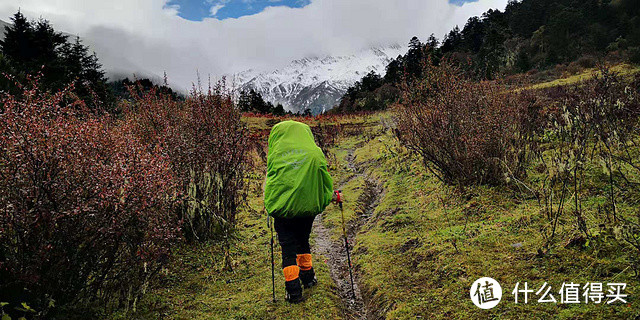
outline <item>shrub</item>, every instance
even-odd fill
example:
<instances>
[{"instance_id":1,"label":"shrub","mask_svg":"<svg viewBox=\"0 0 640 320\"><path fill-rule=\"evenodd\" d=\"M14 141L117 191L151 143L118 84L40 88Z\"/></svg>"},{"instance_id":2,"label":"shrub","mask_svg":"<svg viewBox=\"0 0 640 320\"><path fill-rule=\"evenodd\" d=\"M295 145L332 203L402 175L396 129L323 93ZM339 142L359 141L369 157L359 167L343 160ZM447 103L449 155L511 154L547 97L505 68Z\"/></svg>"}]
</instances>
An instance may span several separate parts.
<instances>
[{"instance_id":1,"label":"shrub","mask_svg":"<svg viewBox=\"0 0 640 320\"><path fill-rule=\"evenodd\" d=\"M617 194L622 192L628 200L638 199L639 184L637 178L640 171L637 162L640 110L640 104L638 88L639 77L629 81L602 66L592 79L574 85L544 90L539 94L544 94L551 98L547 131L542 140L549 147L538 155L541 171L546 175L538 189L544 203L544 210L551 226L543 231L546 241L543 249L548 250L554 238L558 221L564 210L568 198L572 199L577 228L587 236L591 236L589 229L583 216L582 196L585 186L599 185L603 187L588 192L594 193L603 198L605 212L613 216L613 221L627 220L617 214ZM602 168L602 173L588 173L589 168Z\"/></svg>"},{"instance_id":2,"label":"shrub","mask_svg":"<svg viewBox=\"0 0 640 320\"><path fill-rule=\"evenodd\" d=\"M342 130L340 123L330 124L330 120L319 119L318 124L311 127L317 146L322 150L326 157L330 166L335 164L337 162L335 154L331 153L331 148L335 146L335 145L338 140Z\"/></svg>"},{"instance_id":3,"label":"shrub","mask_svg":"<svg viewBox=\"0 0 640 320\"><path fill-rule=\"evenodd\" d=\"M628 49L629 61L636 64L640 64L640 47L631 47Z\"/></svg>"},{"instance_id":4,"label":"shrub","mask_svg":"<svg viewBox=\"0 0 640 320\"><path fill-rule=\"evenodd\" d=\"M18 98L8 95L2 98L0 137L0 300L17 305L25 301L42 316L47 316L50 305L65 306L72 304L82 306L91 301L116 301L133 303L167 256L169 246L179 233L177 221L170 214L168 198L173 189L173 180L168 163L164 157L147 151L137 138L128 133L128 127L117 127L109 120L84 113L81 117L75 112L86 107L81 101L68 105L62 101L69 101L66 90L53 95L40 93L36 82Z\"/></svg>"},{"instance_id":5,"label":"shrub","mask_svg":"<svg viewBox=\"0 0 640 320\"><path fill-rule=\"evenodd\" d=\"M596 58L590 55L587 55L580 57L576 62L580 67L585 69L588 68L592 68L596 66L597 65L597 61Z\"/></svg>"},{"instance_id":6,"label":"shrub","mask_svg":"<svg viewBox=\"0 0 640 320\"><path fill-rule=\"evenodd\" d=\"M436 66L426 62L423 78L409 85L405 85L402 99L396 108L397 129L396 133L401 143L421 156L426 167L444 182L455 184L498 184L504 181L506 174L517 178L524 174L523 166L527 158L528 142L534 128L532 120L536 117L535 98L526 92L518 93L507 93L507 88L487 82L476 83L462 76L458 68L445 61Z\"/></svg>"},{"instance_id":7,"label":"shrub","mask_svg":"<svg viewBox=\"0 0 640 320\"><path fill-rule=\"evenodd\" d=\"M249 133L241 119L241 114L234 104L223 83L205 92L195 89L184 102L177 102L165 96L156 94L153 90L140 96L133 93L135 101L127 110L127 121L132 124L135 133L151 148L161 145L168 157L183 199L177 213L184 221L184 233L187 240L223 239L227 245L235 224L235 216L238 208L245 197L244 180L245 173L249 166L248 153L252 147Z\"/></svg>"}]
</instances>

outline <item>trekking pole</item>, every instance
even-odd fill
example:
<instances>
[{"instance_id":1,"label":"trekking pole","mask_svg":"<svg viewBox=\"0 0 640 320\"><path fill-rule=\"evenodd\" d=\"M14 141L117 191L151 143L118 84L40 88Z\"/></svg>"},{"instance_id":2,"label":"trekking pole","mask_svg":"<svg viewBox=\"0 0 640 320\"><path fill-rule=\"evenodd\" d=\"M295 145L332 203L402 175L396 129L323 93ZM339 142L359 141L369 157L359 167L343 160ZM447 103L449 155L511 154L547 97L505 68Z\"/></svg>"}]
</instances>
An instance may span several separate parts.
<instances>
[{"instance_id":1,"label":"trekking pole","mask_svg":"<svg viewBox=\"0 0 640 320\"><path fill-rule=\"evenodd\" d=\"M276 303L275 281L274 257L274 239L273 228L271 220L269 215L267 215L267 221L271 236L270 241L271 264L272 284L272 298L273 303Z\"/></svg>"},{"instance_id":2,"label":"trekking pole","mask_svg":"<svg viewBox=\"0 0 640 320\"><path fill-rule=\"evenodd\" d=\"M355 299L355 293L353 276L351 258L350 260L349 244L347 235L346 231L344 215L343 205L341 197L341 192L339 189L337 192L337 200L336 200L340 208L341 212L342 226L343 234L345 242L345 247L347 256L348 266L349 271L352 296L353 299Z\"/></svg>"}]
</instances>

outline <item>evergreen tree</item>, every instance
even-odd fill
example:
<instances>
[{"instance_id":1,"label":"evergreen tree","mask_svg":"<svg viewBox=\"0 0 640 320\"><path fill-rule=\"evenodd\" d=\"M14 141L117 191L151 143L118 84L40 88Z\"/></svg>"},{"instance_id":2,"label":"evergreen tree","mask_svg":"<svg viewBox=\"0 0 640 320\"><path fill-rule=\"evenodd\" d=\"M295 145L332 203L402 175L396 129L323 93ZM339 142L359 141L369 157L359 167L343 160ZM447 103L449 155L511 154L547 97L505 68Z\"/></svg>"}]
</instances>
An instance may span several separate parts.
<instances>
[{"instance_id":1,"label":"evergreen tree","mask_svg":"<svg viewBox=\"0 0 640 320\"><path fill-rule=\"evenodd\" d=\"M484 38L485 34L485 25L482 20L478 17L472 17L468 19L468 20L464 28L460 34L460 44L463 49L473 53L477 53L480 49L483 43Z\"/></svg>"},{"instance_id":2,"label":"evergreen tree","mask_svg":"<svg viewBox=\"0 0 640 320\"><path fill-rule=\"evenodd\" d=\"M102 68L95 53L90 54L88 47L84 46L78 37L73 43L69 43L63 34L54 30L47 20L42 19L32 22L28 21L24 15L18 11L11 19L12 25L5 27L5 39L0 42L0 51L4 57L5 63L0 64L0 71L13 75L19 81L24 82L26 75L41 75L40 84L43 89L51 91L57 91L66 87L70 84L74 84L76 94L92 109L114 112L115 103ZM18 94L18 90L13 83L0 82L1 89Z\"/></svg>"},{"instance_id":3,"label":"evergreen tree","mask_svg":"<svg viewBox=\"0 0 640 320\"><path fill-rule=\"evenodd\" d=\"M404 61L405 65L404 64L406 74L411 77L420 77L422 70L422 64L424 56L424 49L425 47L415 35L409 42L409 49L405 57Z\"/></svg>"},{"instance_id":4,"label":"evergreen tree","mask_svg":"<svg viewBox=\"0 0 640 320\"><path fill-rule=\"evenodd\" d=\"M284 107L283 108L282 104L277 104L273 109L272 114L279 116L284 116L286 113Z\"/></svg>"},{"instance_id":5,"label":"evergreen tree","mask_svg":"<svg viewBox=\"0 0 640 320\"><path fill-rule=\"evenodd\" d=\"M279 107L274 107L272 103L264 100L260 93L259 93L253 89L247 90L242 90L239 95L237 104L239 109L243 112L252 112L262 114L276 113L280 114L280 113L284 114L284 108L280 105L278 106L282 109L275 110Z\"/></svg>"},{"instance_id":6,"label":"evergreen tree","mask_svg":"<svg viewBox=\"0 0 640 320\"><path fill-rule=\"evenodd\" d=\"M460 31L458 26L457 26L447 34L444 39L443 42L441 49L443 53L447 53L452 51L460 46L462 38Z\"/></svg>"},{"instance_id":7,"label":"evergreen tree","mask_svg":"<svg viewBox=\"0 0 640 320\"><path fill-rule=\"evenodd\" d=\"M403 76L403 56L399 55L396 59L392 59L386 68L386 72L384 78L384 83L390 83L394 84L400 82Z\"/></svg>"},{"instance_id":8,"label":"evergreen tree","mask_svg":"<svg viewBox=\"0 0 640 320\"><path fill-rule=\"evenodd\" d=\"M426 53L431 60L432 63L437 64L438 64L442 57L441 49L439 48L440 42L434 34L432 33L425 44L426 48Z\"/></svg>"},{"instance_id":9,"label":"evergreen tree","mask_svg":"<svg viewBox=\"0 0 640 320\"><path fill-rule=\"evenodd\" d=\"M31 24L19 10L11 19L12 24L5 26L5 36L4 40L0 41L0 48L3 54L6 59L11 59L13 64L24 64L24 62L32 60L35 54L35 50L31 47L33 34L33 29Z\"/></svg>"},{"instance_id":10,"label":"evergreen tree","mask_svg":"<svg viewBox=\"0 0 640 320\"><path fill-rule=\"evenodd\" d=\"M381 76L376 73L374 72L376 71L371 71L366 75L365 75L357 85L358 86L359 86L360 91L373 91L381 86L383 83Z\"/></svg>"},{"instance_id":11,"label":"evergreen tree","mask_svg":"<svg viewBox=\"0 0 640 320\"><path fill-rule=\"evenodd\" d=\"M252 106L250 96L246 90L241 90L238 99L237 105L241 112L251 112L252 110Z\"/></svg>"},{"instance_id":12,"label":"evergreen tree","mask_svg":"<svg viewBox=\"0 0 640 320\"><path fill-rule=\"evenodd\" d=\"M437 48L439 45L439 41L435 35L435 34L432 33L429 37L427 41L426 40L426 45L430 48Z\"/></svg>"}]
</instances>

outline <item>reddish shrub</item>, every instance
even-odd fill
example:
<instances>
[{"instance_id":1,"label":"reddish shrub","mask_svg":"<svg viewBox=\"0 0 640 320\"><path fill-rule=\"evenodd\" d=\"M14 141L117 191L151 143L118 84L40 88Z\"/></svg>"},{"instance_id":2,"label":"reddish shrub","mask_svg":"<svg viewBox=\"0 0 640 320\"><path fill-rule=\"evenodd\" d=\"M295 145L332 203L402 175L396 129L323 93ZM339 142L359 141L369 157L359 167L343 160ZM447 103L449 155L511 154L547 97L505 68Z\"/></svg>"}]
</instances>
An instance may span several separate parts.
<instances>
[{"instance_id":1,"label":"reddish shrub","mask_svg":"<svg viewBox=\"0 0 640 320\"><path fill-rule=\"evenodd\" d=\"M396 107L397 135L401 142L410 149L421 155L427 168L443 181L456 184L479 183L497 184L505 180L505 173L516 177L524 174L523 165L527 157L529 137L533 128L530 116L536 116L535 109L531 108L536 99L526 93L508 93L506 88L493 83L485 82L478 83L464 78L458 68L445 61L437 66L426 63L423 79L404 86L402 99Z\"/></svg>"},{"instance_id":2,"label":"reddish shrub","mask_svg":"<svg viewBox=\"0 0 640 320\"><path fill-rule=\"evenodd\" d=\"M331 152L331 148L335 145L341 132L342 127L339 123L331 124L331 118L320 118L319 116L317 125L311 127L314 136L317 144L321 149L327 158L330 166L336 163L336 156Z\"/></svg>"},{"instance_id":3,"label":"reddish shrub","mask_svg":"<svg viewBox=\"0 0 640 320\"><path fill-rule=\"evenodd\" d=\"M130 302L135 299L166 257L169 246L179 232L177 222L170 214L168 198L173 189L170 168L165 158L147 150L137 138L128 133L128 127L116 127L105 118L76 114L76 110L83 110L81 101L70 106L62 103L66 96L66 91L51 95L40 93L36 85L18 98L6 95L2 100L0 137L0 300L15 303L27 302L42 315L46 315L49 302L54 301L57 306L90 301L110 301L114 298Z\"/></svg>"},{"instance_id":4,"label":"reddish shrub","mask_svg":"<svg viewBox=\"0 0 640 320\"><path fill-rule=\"evenodd\" d=\"M245 197L244 176L249 164L248 152L252 146L249 133L241 119L241 114L232 102L232 98L222 83L205 93L196 90L183 102L177 102L152 91L136 98L127 115L127 120L132 126L135 133L151 148L160 145L167 155L177 180L183 200L178 213L184 220L185 237L190 240L205 240L213 238L228 239L235 224L235 213Z\"/></svg>"}]
</instances>

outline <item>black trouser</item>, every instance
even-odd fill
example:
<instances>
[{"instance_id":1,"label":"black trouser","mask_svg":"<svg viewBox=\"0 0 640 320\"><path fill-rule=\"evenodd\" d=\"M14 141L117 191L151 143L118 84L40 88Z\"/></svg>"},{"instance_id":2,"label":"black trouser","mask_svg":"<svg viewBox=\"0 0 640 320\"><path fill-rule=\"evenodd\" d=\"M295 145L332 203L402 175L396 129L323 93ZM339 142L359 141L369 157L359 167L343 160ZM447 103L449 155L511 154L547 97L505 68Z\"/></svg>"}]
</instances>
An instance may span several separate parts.
<instances>
[{"instance_id":1,"label":"black trouser","mask_svg":"<svg viewBox=\"0 0 640 320\"><path fill-rule=\"evenodd\" d=\"M313 222L316 217L303 217L301 218L275 218L274 226L277 233L279 242L282 249L282 268L296 265L296 258L298 254L311 254L309 240Z\"/></svg>"}]
</instances>

